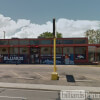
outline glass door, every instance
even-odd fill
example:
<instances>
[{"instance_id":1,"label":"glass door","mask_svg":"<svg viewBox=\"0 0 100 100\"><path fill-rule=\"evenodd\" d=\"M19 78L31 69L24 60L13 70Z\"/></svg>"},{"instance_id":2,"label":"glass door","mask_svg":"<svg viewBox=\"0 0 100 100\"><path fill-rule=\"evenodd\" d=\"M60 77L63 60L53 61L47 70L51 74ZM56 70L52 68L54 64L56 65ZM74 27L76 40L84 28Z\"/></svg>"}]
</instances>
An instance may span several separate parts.
<instances>
[{"instance_id":1,"label":"glass door","mask_svg":"<svg viewBox=\"0 0 100 100\"><path fill-rule=\"evenodd\" d=\"M34 64L39 64L39 53L40 49L37 47L32 47L31 49L30 47L30 51L31 63Z\"/></svg>"}]
</instances>

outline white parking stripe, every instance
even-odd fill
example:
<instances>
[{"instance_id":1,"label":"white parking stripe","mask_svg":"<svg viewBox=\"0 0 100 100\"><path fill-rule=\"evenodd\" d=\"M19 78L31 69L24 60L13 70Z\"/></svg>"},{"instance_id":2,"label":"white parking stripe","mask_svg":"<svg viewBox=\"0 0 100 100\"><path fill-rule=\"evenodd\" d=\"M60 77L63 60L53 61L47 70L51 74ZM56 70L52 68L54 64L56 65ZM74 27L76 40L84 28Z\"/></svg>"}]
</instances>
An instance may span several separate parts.
<instances>
[{"instance_id":1,"label":"white parking stripe","mask_svg":"<svg viewBox=\"0 0 100 100\"><path fill-rule=\"evenodd\" d=\"M36 72L34 72L35 74L43 78L44 79L48 79L48 78Z\"/></svg>"},{"instance_id":2,"label":"white parking stripe","mask_svg":"<svg viewBox=\"0 0 100 100\"><path fill-rule=\"evenodd\" d=\"M20 78L21 76L13 71L14 70L9 71L17 77Z\"/></svg>"}]
</instances>

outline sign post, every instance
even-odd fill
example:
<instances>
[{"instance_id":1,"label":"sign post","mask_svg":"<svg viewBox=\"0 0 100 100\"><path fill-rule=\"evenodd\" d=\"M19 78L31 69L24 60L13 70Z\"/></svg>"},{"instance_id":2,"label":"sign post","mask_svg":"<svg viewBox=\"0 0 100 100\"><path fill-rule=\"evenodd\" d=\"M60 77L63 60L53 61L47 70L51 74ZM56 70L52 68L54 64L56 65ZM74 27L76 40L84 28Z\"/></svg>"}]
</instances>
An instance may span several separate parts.
<instances>
[{"instance_id":1,"label":"sign post","mask_svg":"<svg viewBox=\"0 0 100 100\"><path fill-rule=\"evenodd\" d=\"M55 19L53 19L53 33L54 45L54 72L52 72L51 76L51 80L58 80L59 78L57 71L56 64L56 42L55 29Z\"/></svg>"}]
</instances>

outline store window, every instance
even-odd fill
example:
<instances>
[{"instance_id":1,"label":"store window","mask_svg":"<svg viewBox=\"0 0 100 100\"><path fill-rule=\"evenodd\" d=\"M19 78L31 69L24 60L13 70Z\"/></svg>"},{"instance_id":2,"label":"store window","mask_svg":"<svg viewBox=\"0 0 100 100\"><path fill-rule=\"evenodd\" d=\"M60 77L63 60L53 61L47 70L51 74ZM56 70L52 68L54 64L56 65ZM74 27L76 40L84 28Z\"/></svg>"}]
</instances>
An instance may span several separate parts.
<instances>
[{"instance_id":1,"label":"store window","mask_svg":"<svg viewBox=\"0 0 100 100\"><path fill-rule=\"evenodd\" d=\"M73 40L63 40L63 44L73 44Z\"/></svg>"},{"instance_id":2,"label":"store window","mask_svg":"<svg viewBox=\"0 0 100 100\"><path fill-rule=\"evenodd\" d=\"M18 40L10 40L9 43L9 45L18 45Z\"/></svg>"},{"instance_id":3,"label":"store window","mask_svg":"<svg viewBox=\"0 0 100 100\"><path fill-rule=\"evenodd\" d=\"M30 40L30 45L39 45L39 40Z\"/></svg>"},{"instance_id":4,"label":"store window","mask_svg":"<svg viewBox=\"0 0 100 100\"><path fill-rule=\"evenodd\" d=\"M43 55L47 56L51 55L51 48L49 47L42 47L41 49L41 53L42 57Z\"/></svg>"},{"instance_id":5,"label":"store window","mask_svg":"<svg viewBox=\"0 0 100 100\"><path fill-rule=\"evenodd\" d=\"M68 55L73 54L73 47L64 47L63 50L63 55L70 54Z\"/></svg>"},{"instance_id":6,"label":"store window","mask_svg":"<svg viewBox=\"0 0 100 100\"><path fill-rule=\"evenodd\" d=\"M51 44L51 40L40 40L40 44L45 45Z\"/></svg>"},{"instance_id":7,"label":"store window","mask_svg":"<svg viewBox=\"0 0 100 100\"><path fill-rule=\"evenodd\" d=\"M6 48L0 48L0 54L8 54L8 48L4 47Z\"/></svg>"},{"instance_id":8,"label":"store window","mask_svg":"<svg viewBox=\"0 0 100 100\"><path fill-rule=\"evenodd\" d=\"M20 54L28 54L29 52L29 48L23 47L25 48L20 48Z\"/></svg>"},{"instance_id":9,"label":"store window","mask_svg":"<svg viewBox=\"0 0 100 100\"><path fill-rule=\"evenodd\" d=\"M57 47L56 50L56 54L62 55L62 48L61 47Z\"/></svg>"},{"instance_id":10,"label":"store window","mask_svg":"<svg viewBox=\"0 0 100 100\"><path fill-rule=\"evenodd\" d=\"M86 44L86 39L75 39L74 42L74 44Z\"/></svg>"},{"instance_id":11,"label":"store window","mask_svg":"<svg viewBox=\"0 0 100 100\"><path fill-rule=\"evenodd\" d=\"M62 48L60 47L56 47L56 55L61 55L62 57ZM54 52L54 48L52 48L52 55Z\"/></svg>"},{"instance_id":12,"label":"store window","mask_svg":"<svg viewBox=\"0 0 100 100\"><path fill-rule=\"evenodd\" d=\"M61 40L56 40L56 44L63 44L63 41Z\"/></svg>"},{"instance_id":13,"label":"store window","mask_svg":"<svg viewBox=\"0 0 100 100\"><path fill-rule=\"evenodd\" d=\"M21 45L29 45L29 40L20 40L19 43Z\"/></svg>"},{"instance_id":14,"label":"store window","mask_svg":"<svg viewBox=\"0 0 100 100\"><path fill-rule=\"evenodd\" d=\"M8 45L8 40L0 40L0 45Z\"/></svg>"},{"instance_id":15,"label":"store window","mask_svg":"<svg viewBox=\"0 0 100 100\"><path fill-rule=\"evenodd\" d=\"M15 48L10 48L10 54L18 54L18 48L14 47Z\"/></svg>"},{"instance_id":16,"label":"store window","mask_svg":"<svg viewBox=\"0 0 100 100\"><path fill-rule=\"evenodd\" d=\"M75 47L75 59L78 60L85 60L86 58L86 47Z\"/></svg>"}]
</instances>

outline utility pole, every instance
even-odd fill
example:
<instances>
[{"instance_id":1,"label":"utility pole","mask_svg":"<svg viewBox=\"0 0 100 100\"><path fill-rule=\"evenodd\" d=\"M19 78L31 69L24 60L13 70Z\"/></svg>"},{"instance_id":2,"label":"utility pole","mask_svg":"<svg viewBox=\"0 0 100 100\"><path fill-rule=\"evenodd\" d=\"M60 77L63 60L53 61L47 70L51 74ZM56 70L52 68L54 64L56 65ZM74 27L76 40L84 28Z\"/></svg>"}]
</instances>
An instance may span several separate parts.
<instances>
[{"instance_id":1,"label":"utility pole","mask_svg":"<svg viewBox=\"0 0 100 100\"><path fill-rule=\"evenodd\" d=\"M53 20L53 34L54 46L54 72L52 72L51 76L51 80L58 80L59 78L57 71L56 64L56 36L55 32L56 34L55 29L56 29L55 24L55 17Z\"/></svg>"},{"instance_id":2,"label":"utility pole","mask_svg":"<svg viewBox=\"0 0 100 100\"><path fill-rule=\"evenodd\" d=\"M3 31L4 33L4 40L5 38L5 33L7 32Z\"/></svg>"}]
</instances>

